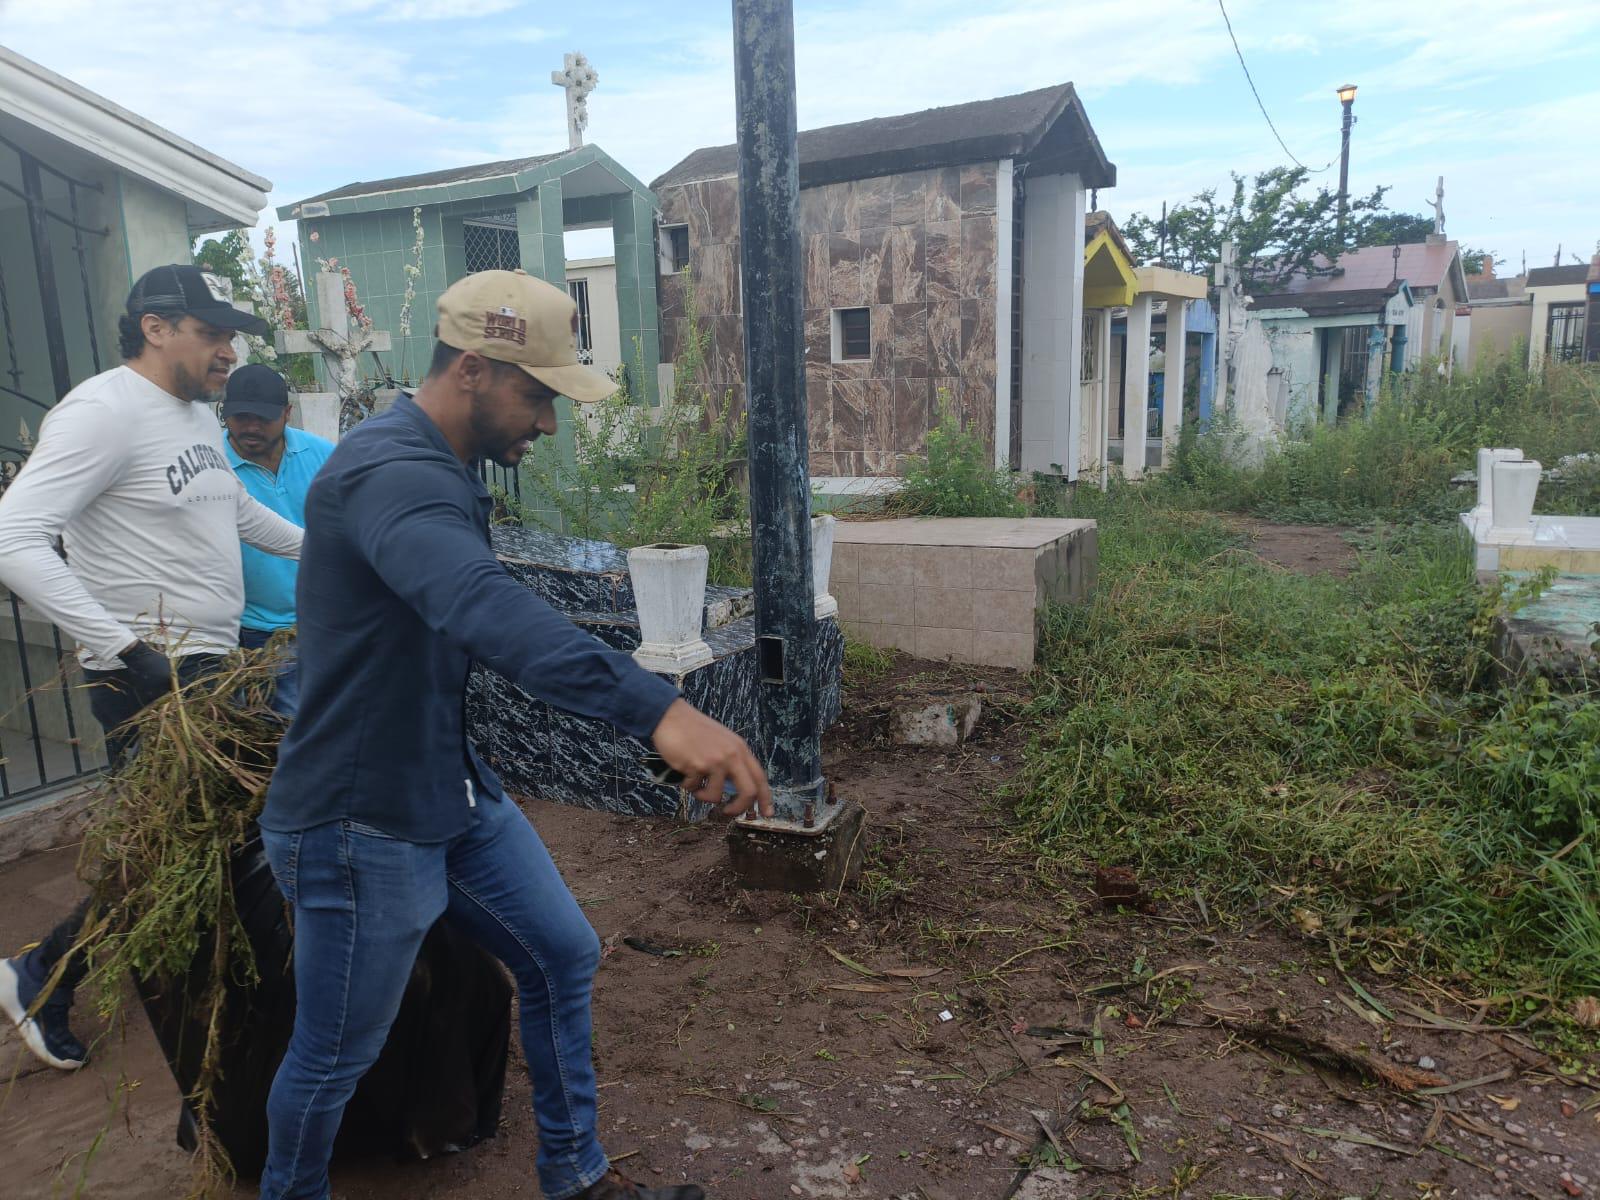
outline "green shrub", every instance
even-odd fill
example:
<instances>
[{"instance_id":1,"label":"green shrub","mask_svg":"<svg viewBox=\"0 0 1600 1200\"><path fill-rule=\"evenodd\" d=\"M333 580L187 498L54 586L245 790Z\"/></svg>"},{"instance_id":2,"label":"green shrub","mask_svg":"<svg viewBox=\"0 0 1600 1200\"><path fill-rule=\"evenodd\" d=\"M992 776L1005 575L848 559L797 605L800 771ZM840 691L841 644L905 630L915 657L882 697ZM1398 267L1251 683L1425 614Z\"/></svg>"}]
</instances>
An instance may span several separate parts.
<instances>
[{"instance_id":1,"label":"green shrub","mask_svg":"<svg viewBox=\"0 0 1600 1200\"><path fill-rule=\"evenodd\" d=\"M940 392L940 422L928 433L925 455L907 458L904 468L904 486L887 507L904 514L944 517L999 517L1024 515L1025 509L1017 495L1016 477L1010 472L994 468L990 451L979 434L963 429L946 393Z\"/></svg>"},{"instance_id":2,"label":"green shrub","mask_svg":"<svg viewBox=\"0 0 1600 1200\"><path fill-rule=\"evenodd\" d=\"M712 583L749 584L751 573L748 538L748 502L741 485L745 463L745 425L725 402L697 385L710 335L699 324L693 286L686 288L684 346L674 370L679 389L671 401L655 408L643 404L632 394L631 379L641 378L646 367L637 346L634 368L620 373L620 389L572 422L573 448L569 458L554 440L538 441L523 462L520 518L530 524L543 524L572 536L608 540L627 547L664 542L707 545L710 555L708 577Z\"/></svg>"}]
</instances>

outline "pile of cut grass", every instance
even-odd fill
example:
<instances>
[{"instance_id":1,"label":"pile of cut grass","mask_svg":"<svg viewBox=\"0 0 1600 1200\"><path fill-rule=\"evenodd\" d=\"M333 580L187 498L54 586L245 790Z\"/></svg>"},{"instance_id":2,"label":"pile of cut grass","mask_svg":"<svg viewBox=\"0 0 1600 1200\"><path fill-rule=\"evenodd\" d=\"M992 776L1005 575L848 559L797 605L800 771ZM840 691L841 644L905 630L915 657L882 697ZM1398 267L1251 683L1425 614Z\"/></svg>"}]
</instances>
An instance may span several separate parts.
<instances>
[{"instance_id":1,"label":"pile of cut grass","mask_svg":"<svg viewBox=\"0 0 1600 1200\"><path fill-rule=\"evenodd\" d=\"M257 980L253 950L235 907L229 866L232 853L246 840L265 799L283 726L267 705L274 649L233 655L219 674L193 683L151 706L138 718L139 752L105 778L94 799L78 870L92 888L93 904L77 945L89 962L87 986L96 992L100 1012L113 1029L123 1028L133 991L124 982L130 978L174 985L201 977L202 986L186 995L192 1017L207 1030L198 1078L187 1096L201 1135L191 1196L226 1194L233 1174L227 1156L209 1128L210 1101L221 1067L224 1009L229 981L250 984ZM191 973L202 954L209 964L203 972ZM82 1163L86 1174L92 1153Z\"/></svg>"}]
</instances>

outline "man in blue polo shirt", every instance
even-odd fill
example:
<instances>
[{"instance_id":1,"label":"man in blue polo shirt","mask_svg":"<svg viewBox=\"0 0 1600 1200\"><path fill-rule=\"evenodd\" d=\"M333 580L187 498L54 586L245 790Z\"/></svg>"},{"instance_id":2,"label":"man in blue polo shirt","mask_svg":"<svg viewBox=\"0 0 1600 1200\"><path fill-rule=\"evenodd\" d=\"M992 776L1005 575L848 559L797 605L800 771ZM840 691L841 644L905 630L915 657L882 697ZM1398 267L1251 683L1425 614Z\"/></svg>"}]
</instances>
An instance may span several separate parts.
<instances>
[{"instance_id":1,"label":"man in blue polo shirt","mask_svg":"<svg viewBox=\"0 0 1600 1200\"><path fill-rule=\"evenodd\" d=\"M252 498L303 529L309 485L335 448L328 440L288 426L288 387L282 376L267 366L251 363L230 375L221 412L227 431L224 449L234 471ZM245 603L240 630L240 645L246 649L261 649L279 631L292 630L296 623L295 597L298 562L242 546ZM273 708L285 717L293 717L299 698L298 666L295 643L290 640L277 673Z\"/></svg>"}]
</instances>

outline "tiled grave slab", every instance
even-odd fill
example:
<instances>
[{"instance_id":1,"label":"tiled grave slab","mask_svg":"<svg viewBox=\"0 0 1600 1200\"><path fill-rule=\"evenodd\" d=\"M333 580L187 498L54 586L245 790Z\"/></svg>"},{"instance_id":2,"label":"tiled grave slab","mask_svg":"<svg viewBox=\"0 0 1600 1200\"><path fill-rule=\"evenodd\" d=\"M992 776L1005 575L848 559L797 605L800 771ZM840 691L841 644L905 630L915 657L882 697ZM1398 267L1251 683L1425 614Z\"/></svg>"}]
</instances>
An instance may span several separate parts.
<instances>
[{"instance_id":1,"label":"tiled grave slab","mask_svg":"<svg viewBox=\"0 0 1600 1200\"><path fill-rule=\"evenodd\" d=\"M1033 666L1038 612L1048 603L1085 604L1096 581L1098 554L1096 523L1079 520L986 518L913 518L885 521L841 521L836 528L830 591L839 601L839 619L846 632L867 642L921 657L1023 669Z\"/></svg>"},{"instance_id":2,"label":"tiled grave slab","mask_svg":"<svg viewBox=\"0 0 1600 1200\"><path fill-rule=\"evenodd\" d=\"M1560 682L1600 677L1600 660L1593 648L1600 636L1595 630L1600 623L1600 575L1559 575L1541 595L1509 616L1497 619L1497 658L1511 675L1539 674Z\"/></svg>"}]
</instances>

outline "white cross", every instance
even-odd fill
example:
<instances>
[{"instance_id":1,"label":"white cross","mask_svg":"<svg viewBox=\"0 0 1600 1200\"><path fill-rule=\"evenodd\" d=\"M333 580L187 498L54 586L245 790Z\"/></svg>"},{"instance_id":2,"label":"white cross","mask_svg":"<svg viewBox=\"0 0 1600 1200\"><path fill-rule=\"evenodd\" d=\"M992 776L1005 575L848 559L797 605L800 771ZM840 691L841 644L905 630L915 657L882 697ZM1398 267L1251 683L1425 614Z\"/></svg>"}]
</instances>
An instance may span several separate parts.
<instances>
[{"instance_id":1,"label":"white cross","mask_svg":"<svg viewBox=\"0 0 1600 1200\"><path fill-rule=\"evenodd\" d=\"M572 52L564 55L564 69L551 73L551 82L565 89L569 132L569 149L577 149L583 145L583 136L587 126L587 96L597 87L598 75L582 52Z\"/></svg>"},{"instance_id":2,"label":"white cross","mask_svg":"<svg viewBox=\"0 0 1600 1200\"><path fill-rule=\"evenodd\" d=\"M322 327L312 330L276 330L275 340L279 353L320 353L337 390L329 393L300 393L295 396L301 428L335 442L339 437L342 411L362 393L359 365L360 355L368 350L387 352L392 348L390 333L363 327L353 321L346 303L342 273L320 271L313 277Z\"/></svg>"},{"instance_id":3,"label":"white cross","mask_svg":"<svg viewBox=\"0 0 1600 1200\"><path fill-rule=\"evenodd\" d=\"M361 327L353 321L346 305L343 276L339 273L322 271L314 277L321 327L313 330L277 330L276 346L280 353L320 353L342 400L352 399L361 393L361 385L358 364L360 355L368 350L386 352L391 349L391 336L388 332Z\"/></svg>"}]
</instances>

